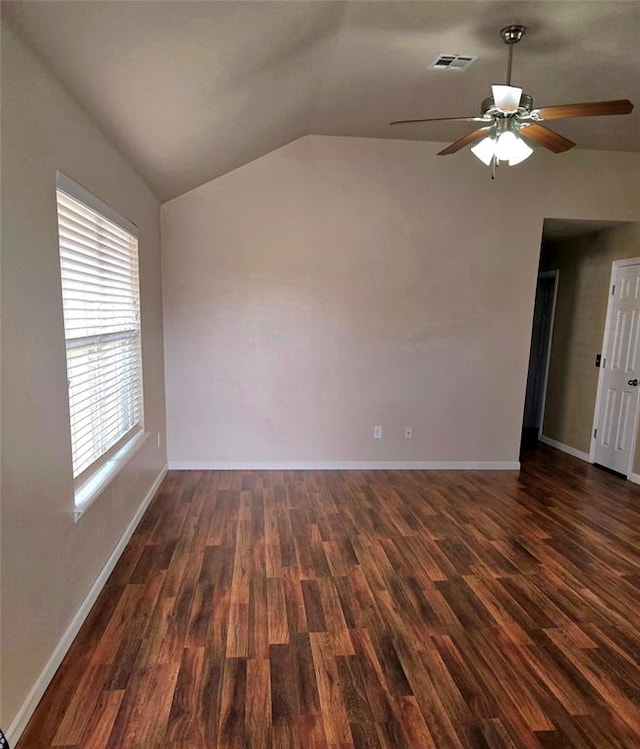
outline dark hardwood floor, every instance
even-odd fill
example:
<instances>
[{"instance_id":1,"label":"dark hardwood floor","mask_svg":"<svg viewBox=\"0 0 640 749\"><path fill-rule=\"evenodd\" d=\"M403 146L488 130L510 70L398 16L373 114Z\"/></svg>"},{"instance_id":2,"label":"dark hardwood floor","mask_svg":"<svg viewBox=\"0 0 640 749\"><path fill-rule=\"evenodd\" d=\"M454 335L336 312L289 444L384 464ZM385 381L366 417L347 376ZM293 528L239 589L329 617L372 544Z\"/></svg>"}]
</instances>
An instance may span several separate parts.
<instances>
[{"instance_id":1,"label":"dark hardwood floor","mask_svg":"<svg viewBox=\"0 0 640 749\"><path fill-rule=\"evenodd\" d=\"M171 472L165 480L27 728L18 749L64 748L274 748L387 749L442 747L640 748L640 488L545 447L527 455L521 472L315 472Z\"/></svg>"}]
</instances>

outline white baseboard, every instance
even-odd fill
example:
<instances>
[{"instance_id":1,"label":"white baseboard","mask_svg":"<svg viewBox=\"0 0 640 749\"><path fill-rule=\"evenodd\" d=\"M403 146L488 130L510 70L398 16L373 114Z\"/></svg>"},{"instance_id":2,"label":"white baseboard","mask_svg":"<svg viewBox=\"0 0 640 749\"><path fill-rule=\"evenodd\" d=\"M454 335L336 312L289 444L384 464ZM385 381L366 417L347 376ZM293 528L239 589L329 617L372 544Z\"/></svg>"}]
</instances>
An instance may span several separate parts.
<instances>
[{"instance_id":1,"label":"white baseboard","mask_svg":"<svg viewBox=\"0 0 640 749\"><path fill-rule=\"evenodd\" d=\"M543 435L539 435L539 441L563 452L586 462L592 463L589 453L584 452Z\"/></svg>"},{"instance_id":2,"label":"white baseboard","mask_svg":"<svg viewBox=\"0 0 640 749\"><path fill-rule=\"evenodd\" d=\"M303 462L223 461L169 461L169 470L391 470L520 470L520 463L516 461L478 461L474 462L464 461L313 461Z\"/></svg>"},{"instance_id":3,"label":"white baseboard","mask_svg":"<svg viewBox=\"0 0 640 749\"><path fill-rule=\"evenodd\" d=\"M39 702L90 611L142 517L160 485L167 471L166 465L160 472L113 551L109 557L87 595L57 645L48 661L12 722L6 731L6 736L11 746L15 746Z\"/></svg>"},{"instance_id":4,"label":"white baseboard","mask_svg":"<svg viewBox=\"0 0 640 749\"><path fill-rule=\"evenodd\" d=\"M636 484L640 484L640 474L630 472L627 477L627 479L631 482Z\"/></svg>"}]
</instances>

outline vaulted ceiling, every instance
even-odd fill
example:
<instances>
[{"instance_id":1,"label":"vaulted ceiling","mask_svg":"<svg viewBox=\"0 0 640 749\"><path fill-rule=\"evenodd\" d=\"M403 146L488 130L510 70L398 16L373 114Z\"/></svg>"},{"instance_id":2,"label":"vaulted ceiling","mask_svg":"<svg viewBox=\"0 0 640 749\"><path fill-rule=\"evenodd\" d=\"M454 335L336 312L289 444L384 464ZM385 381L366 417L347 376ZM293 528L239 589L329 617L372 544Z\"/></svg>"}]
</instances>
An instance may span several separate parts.
<instances>
[{"instance_id":1,"label":"vaulted ceiling","mask_svg":"<svg viewBox=\"0 0 640 749\"><path fill-rule=\"evenodd\" d=\"M553 127L585 148L640 151L640 66L637 49L640 32L640 2L559 0L406 2L357 2L145 1L18 1L2 2L4 16L142 174L161 199L169 199L229 171L303 135L321 134L444 141L456 140L474 127L468 123L388 126L390 119L471 115L478 113L481 100L490 94L490 84L504 81L507 50L497 34L508 23L524 23L528 32L515 50L513 81L534 97L536 106L629 97L637 106L632 116L600 117L553 122ZM466 72L432 71L427 65L440 53L471 54L478 58ZM469 158L467 151L447 158Z\"/></svg>"}]
</instances>

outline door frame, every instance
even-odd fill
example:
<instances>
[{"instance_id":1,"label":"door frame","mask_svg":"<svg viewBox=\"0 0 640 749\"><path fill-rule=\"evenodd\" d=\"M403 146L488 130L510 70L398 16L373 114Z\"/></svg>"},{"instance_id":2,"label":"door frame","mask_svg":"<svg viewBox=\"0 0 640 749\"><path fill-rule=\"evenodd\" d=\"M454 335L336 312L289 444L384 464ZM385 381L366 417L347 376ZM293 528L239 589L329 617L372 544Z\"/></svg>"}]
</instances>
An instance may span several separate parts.
<instances>
[{"instance_id":1,"label":"door frame","mask_svg":"<svg viewBox=\"0 0 640 749\"><path fill-rule=\"evenodd\" d=\"M545 363L542 387L542 393L540 423L538 430L538 436L539 440L543 436L543 432L545 413L548 381L551 357L551 350L554 328L559 282L559 269L544 271L538 273L538 280L544 278L554 278L553 296L551 308L551 317L549 326L549 334L546 347L545 356L546 361Z\"/></svg>"},{"instance_id":2,"label":"door frame","mask_svg":"<svg viewBox=\"0 0 640 749\"><path fill-rule=\"evenodd\" d=\"M636 265L640 265L640 257L613 260L608 288L608 297L601 354L607 350L611 315L614 297L610 292L614 282L616 271L620 268ZM603 384L603 367L599 368L598 381L593 420L591 431L589 459L591 463L595 463L595 449L596 441L594 437L594 430L598 427L597 422L602 394ZM640 410L640 394L636 404L636 410L633 419L633 429L630 450L629 462L625 475L628 480L632 472L637 440L638 424L638 417Z\"/></svg>"}]
</instances>

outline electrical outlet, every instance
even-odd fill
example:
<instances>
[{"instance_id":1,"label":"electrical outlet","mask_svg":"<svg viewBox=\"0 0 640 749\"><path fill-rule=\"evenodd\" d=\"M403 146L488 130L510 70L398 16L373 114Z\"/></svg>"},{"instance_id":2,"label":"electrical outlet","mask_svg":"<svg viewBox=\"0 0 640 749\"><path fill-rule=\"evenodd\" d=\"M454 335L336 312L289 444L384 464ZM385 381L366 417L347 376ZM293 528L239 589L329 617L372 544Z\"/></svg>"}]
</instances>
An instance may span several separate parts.
<instances>
[{"instance_id":1,"label":"electrical outlet","mask_svg":"<svg viewBox=\"0 0 640 749\"><path fill-rule=\"evenodd\" d=\"M382 426L380 425L376 425L375 427L374 425L374 430L373 435L374 439L381 439L382 437Z\"/></svg>"},{"instance_id":2,"label":"electrical outlet","mask_svg":"<svg viewBox=\"0 0 640 749\"><path fill-rule=\"evenodd\" d=\"M404 431L404 435L405 439L411 439L412 437L412 427L410 426L406 426Z\"/></svg>"}]
</instances>

